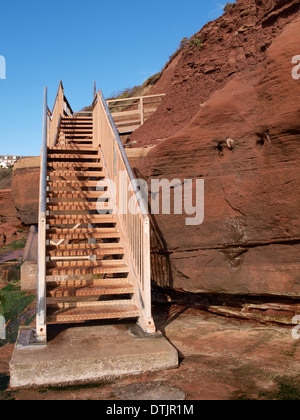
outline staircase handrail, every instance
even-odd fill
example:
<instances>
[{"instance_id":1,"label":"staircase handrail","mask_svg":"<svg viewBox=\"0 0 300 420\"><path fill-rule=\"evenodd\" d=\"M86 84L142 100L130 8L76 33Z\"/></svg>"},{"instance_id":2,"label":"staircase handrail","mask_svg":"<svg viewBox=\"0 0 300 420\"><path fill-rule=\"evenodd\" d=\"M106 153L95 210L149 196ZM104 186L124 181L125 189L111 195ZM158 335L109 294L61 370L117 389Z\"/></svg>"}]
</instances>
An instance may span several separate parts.
<instances>
[{"instance_id":1,"label":"staircase handrail","mask_svg":"<svg viewBox=\"0 0 300 420\"><path fill-rule=\"evenodd\" d=\"M62 82L60 80L52 111L48 110L49 120L49 125L48 146L55 146L58 137L59 127L60 129L61 119L65 116L73 116L74 113L64 93L64 88Z\"/></svg>"},{"instance_id":2,"label":"staircase handrail","mask_svg":"<svg viewBox=\"0 0 300 420\"><path fill-rule=\"evenodd\" d=\"M150 225L148 213L148 197L144 197L140 192L141 186L137 183L118 132L102 91L98 91L97 95L93 103L93 135L94 147L101 147L103 165L107 172L108 178L112 181L116 187L115 196L115 204L118 208L117 214L120 221L120 225L123 232L123 236L126 246L130 253L130 264L135 283L139 303L142 314L140 321L142 328L150 333L154 333L155 329L152 317L151 304L150 238ZM135 211L129 211L129 203L134 201ZM123 173L121 178L119 173Z\"/></svg>"},{"instance_id":3,"label":"staircase handrail","mask_svg":"<svg viewBox=\"0 0 300 420\"><path fill-rule=\"evenodd\" d=\"M44 342L46 341L46 220L47 212L46 201L47 179L47 149L48 127L48 117L47 94L47 86L44 90L43 125L43 133L41 157L40 182L40 193L38 231L38 273L37 302L36 331L37 340Z\"/></svg>"}]
</instances>

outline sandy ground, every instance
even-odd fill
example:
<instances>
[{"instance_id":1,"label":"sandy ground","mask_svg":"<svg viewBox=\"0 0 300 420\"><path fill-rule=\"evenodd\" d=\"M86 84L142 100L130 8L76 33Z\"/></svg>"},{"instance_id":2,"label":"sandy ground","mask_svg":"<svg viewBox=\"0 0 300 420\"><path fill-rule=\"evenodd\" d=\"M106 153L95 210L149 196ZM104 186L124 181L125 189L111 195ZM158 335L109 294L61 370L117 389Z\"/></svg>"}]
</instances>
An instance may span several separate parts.
<instances>
[{"instance_id":1,"label":"sandy ground","mask_svg":"<svg viewBox=\"0 0 300 420\"><path fill-rule=\"evenodd\" d=\"M8 386L9 372L8 364L13 350L12 344L0 348L0 399L33 400L122 400L149 399L150 391L154 389L160 389L165 398L180 395L185 395L186 400L271 399L300 399L300 341L292 338L291 329L274 325L266 325L237 320L214 315L192 308L181 306L157 305L155 309L155 320L158 327L178 350L180 357L180 366L176 369L150 373L118 379L113 382L60 388L9 390ZM159 398L157 393L152 399Z\"/></svg>"}]
</instances>

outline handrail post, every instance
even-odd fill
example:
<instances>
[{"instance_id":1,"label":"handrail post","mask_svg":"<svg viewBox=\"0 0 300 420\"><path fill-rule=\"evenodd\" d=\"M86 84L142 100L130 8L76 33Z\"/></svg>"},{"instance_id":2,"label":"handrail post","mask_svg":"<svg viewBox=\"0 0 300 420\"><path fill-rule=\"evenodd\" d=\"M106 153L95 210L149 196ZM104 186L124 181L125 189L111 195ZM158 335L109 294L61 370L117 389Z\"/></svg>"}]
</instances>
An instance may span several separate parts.
<instances>
[{"instance_id":1,"label":"handrail post","mask_svg":"<svg viewBox=\"0 0 300 420\"><path fill-rule=\"evenodd\" d=\"M150 245L150 225L148 217L144 220L143 247L143 260L144 258L143 267L143 272L144 270L143 276L145 292L145 317L147 321L152 317L151 300L151 268Z\"/></svg>"},{"instance_id":2,"label":"handrail post","mask_svg":"<svg viewBox=\"0 0 300 420\"><path fill-rule=\"evenodd\" d=\"M40 342L47 342L46 315L46 195L47 173L47 98L47 89L45 86L44 93L44 102L43 125L43 139L41 159L40 180L40 193L39 216L38 241L38 267L37 290L37 305L36 328L36 339Z\"/></svg>"},{"instance_id":3,"label":"handrail post","mask_svg":"<svg viewBox=\"0 0 300 420\"><path fill-rule=\"evenodd\" d=\"M140 115L141 125L145 124L144 123L144 112L143 103L143 99L141 96L140 101Z\"/></svg>"}]
</instances>

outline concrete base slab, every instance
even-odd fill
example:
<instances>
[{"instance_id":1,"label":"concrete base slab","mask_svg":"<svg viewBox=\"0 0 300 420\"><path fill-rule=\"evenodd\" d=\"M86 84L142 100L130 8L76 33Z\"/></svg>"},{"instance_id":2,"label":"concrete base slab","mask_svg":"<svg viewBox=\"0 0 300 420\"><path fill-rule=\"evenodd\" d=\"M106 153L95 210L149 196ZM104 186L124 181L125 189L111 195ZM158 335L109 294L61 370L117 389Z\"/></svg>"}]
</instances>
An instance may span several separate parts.
<instances>
[{"instance_id":1,"label":"concrete base slab","mask_svg":"<svg viewBox=\"0 0 300 420\"><path fill-rule=\"evenodd\" d=\"M116 324L114 325L80 326L66 328L49 326L49 340L46 346L35 346L28 340L29 347L24 346L24 333L19 335L23 339L22 345L16 344L10 364L11 387L16 388L32 386L61 385L73 383L92 382L111 380L118 377L129 375L140 374L146 372L178 367L178 352L160 333L154 336L145 336L134 324Z\"/></svg>"},{"instance_id":2,"label":"concrete base slab","mask_svg":"<svg viewBox=\"0 0 300 420\"><path fill-rule=\"evenodd\" d=\"M21 269L21 290L24 291L32 291L37 289L37 263L32 261L26 261L22 264Z\"/></svg>"}]
</instances>

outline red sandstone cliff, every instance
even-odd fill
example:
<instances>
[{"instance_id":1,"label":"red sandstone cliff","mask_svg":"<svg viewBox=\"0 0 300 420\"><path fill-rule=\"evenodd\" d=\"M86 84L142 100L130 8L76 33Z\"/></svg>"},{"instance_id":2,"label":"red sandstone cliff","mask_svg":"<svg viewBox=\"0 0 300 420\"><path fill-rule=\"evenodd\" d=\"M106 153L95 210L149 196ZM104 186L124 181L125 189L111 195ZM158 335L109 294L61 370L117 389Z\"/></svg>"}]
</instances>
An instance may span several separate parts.
<instances>
[{"instance_id":1,"label":"red sandstone cliff","mask_svg":"<svg viewBox=\"0 0 300 420\"><path fill-rule=\"evenodd\" d=\"M157 144L137 169L145 178L203 178L205 182L205 221L200 227L185 226L185 215L156 217L157 230L162 237L165 265L169 270L164 286L186 291L197 292L264 295L300 296L300 182L299 155L300 149L300 81L292 78L292 58L300 53L300 1L275 0L240 0L231 12L205 26L198 35L204 42L200 49L183 50L170 78L171 83L165 100L160 109L132 137L139 145L154 144L160 139L171 136ZM233 139L233 148L228 147L227 138Z\"/></svg>"},{"instance_id":2,"label":"red sandstone cliff","mask_svg":"<svg viewBox=\"0 0 300 420\"><path fill-rule=\"evenodd\" d=\"M218 19L205 25L194 37L202 41L202 47L186 45L164 71L160 79L152 89L150 94L161 93L167 93L166 97L159 109L144 125L131 136L131 141L137 142L134 147L138 147L147 144L155 144L158 139L164 139L176 133L187 125L190 121L199 111L201 105L207 101L214 92L222 88L240 72L247 71L255 68L265 61L269 47L286 26L290 22L296 17L300 9L300 0L239 0L233 8ZM295 55L299 53L296 48Z\"/></svg>"}]
</instances>

